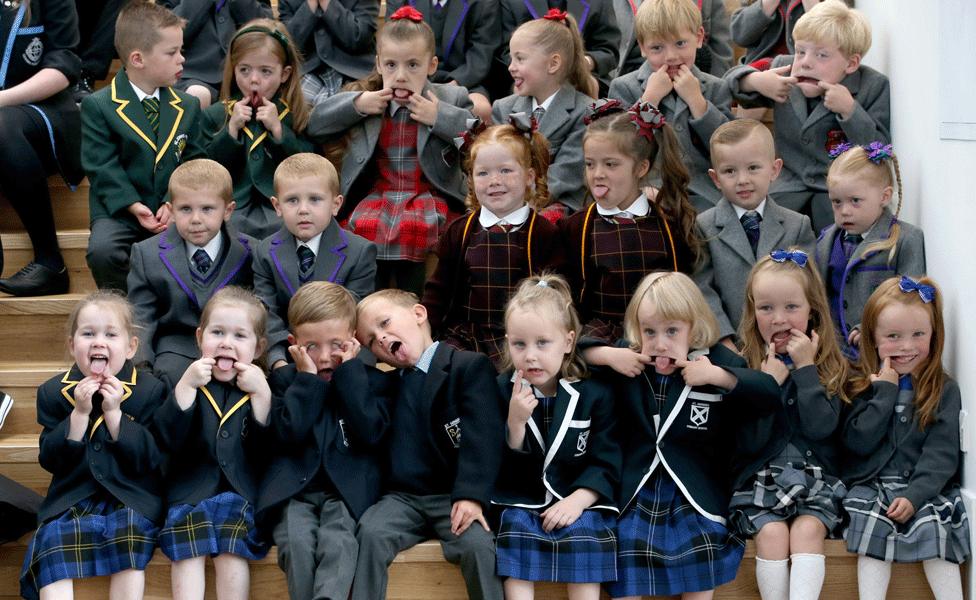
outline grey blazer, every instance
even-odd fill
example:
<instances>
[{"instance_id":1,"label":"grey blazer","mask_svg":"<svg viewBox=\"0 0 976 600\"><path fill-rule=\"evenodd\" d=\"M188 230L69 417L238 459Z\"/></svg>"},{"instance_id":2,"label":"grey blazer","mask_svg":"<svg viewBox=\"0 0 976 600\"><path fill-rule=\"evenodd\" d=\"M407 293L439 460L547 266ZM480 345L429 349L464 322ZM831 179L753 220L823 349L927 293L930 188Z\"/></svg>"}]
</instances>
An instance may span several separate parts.
<instances>
[{"instance_id":1,"label":"grey blazer","mask_svg":"<svg viewBox=\"0 0 976 600\"><path fill-rule=\"evenodd\" d=\"M795 246L812 255L816 244L809 218L779 205L771 198L767 198L763 213L757 250L754 257L749 241L732 204L723 197L716 206L697 215L697 223L702 240L707 244L708 251L694 278L719 322L721 338L735 334L740 322L745 302L745 289L748 276L758 257L764 256L776 249L785 249Z\"/></svg>"},{"instance_id":2,"label":"grey blazer","mask_svg":"<svg viewBox=\"0 0 976 600\"><path fill-rule=\"evenodd\" d=\"M349 214L367 192L368 185L356 185L361 177L373 172L369 167L379 139L383 120L381 115L363 115L356 110L354 102L361 92L341 92L320 102L313 108L305 134L315 142L325 143L345 133L349 136L341 167L342 194L346 197L341 215ZM468 120L475 118L470 111L473 107L466 88L454 85L427 83L422 93L433 92L439 99L437 117L433 127L418 126L417 152L423 172L427 179L445 198L454 202L458 211L462 212L463 202L467 192L466 180L462 171L460 154L452 139L467 128ZM350 190L357 190L357 195L352 194Z\"/></svg>"},{"instance_id":3,"label":"grey blazer","mask_svg":"<svg viewBox=\"0 0 976 600\"><path fill-rule=\"evenodd\" d=\"M748 5L749 0L743 0L743 5L734 12L731 18L730 30L732 41L747 50L740 63L746 65L756 60L770 55L776 48L787 31L786 39L787 49L791 55L794 51L794 43L792 32L796 22L805 12L802 2L790 2L788 7L784 7L782 2L772 16L768 16L762 11L762 1L754 1Z\"/></svg>"},{"instance_id":4,"label":"grey blazer","mask_svg":"<svg viewBox=\"0 0 976 600\"><path fill-rule=\"evenodd\" d=\"M722 79L706 73L693 66L692 72L698 80L708 105L706 113L700 119L693 119L686 103L674 91L662 99L660 109L673 129L682 146L682 159L691 176L689 192L707 199L713 206L721 198L721 194L709 177L708 170L711 166L709 144L712 133L724 123L733 118L731 111L731 94L727 83ZM647 81L652 74L650 66L646 61L638 70L613 80L610 87L609 97L621 100L628 107L637 102L643 94ZM654 176L651 181L653 185L660 186L660 177Z\"/></svg>"},{"instance_id":5,"label":"grey blazer","mask_svg":"<svg viewBox=\"0 0 976 600\"><path fill-rule=\"evenodd\" d=\"M552 201L559 201L576 211L582 208L586 190L584 178L582 139L585 129L583 118L587 108L594 100L565 82L557 93L550 106L540 121L539 130L550 143L550 165L548 171L548 188ZM505 123L508 115L519 112L532 113L532 97L513 94L494 102L492 109L492 118L495 123Z\"/></svg>"},{"instance_id":6,"label":"grey blazer","mask_svg":"<svg viewBox=\"0 0 976 600\"><path fill-rule=\"evenodd\" d=\"M369 74L375 65L375 37L380 4L378 0L332 0L325 12L318 8L313 12L309 9L307 0L278 0L279 18L286 26L304 59L304 73L316 72L325 64L350 79L360 79Z\"/></svg>"},{"instance_id":7,"label":"grey blazer","mask_svg":"<svg viewBox=\"0 0 976 600\"><path fill-rule=\"evenodd\" d=\"M842 121L819 100L812 112L808 114L807 101L799 88L792 88L787 102L777 103L757 93L743 93L740 87L741 78L757 70L747 65L740 65L731 69L724 78L729 82L733 97L744 107L759 106L773 107L775 146L784 163L783 171L771 187L771 194L810 191L816 193L827 193L826 175L830 161L829 150L837 143L846 141L863 146L873 141L890 142L890 93L888 77L864 65L840 82L850 90L857 106L850 119ZM793 55L775 57L772 68L793 64Z\"/></svg>"},{"instance_id":8,"label":"grey blazer","mask_svg":"<svg viewBox=\"0 0 976 600\"><path fill-rule=\"evenodd\" d=\"M254 290L268 308L268 353L269 365L279 360L288 360L287 349L287 337L288 333L287 312L290 299L302 284L299 276L296 238L283 226L279 231L259 242L254 260ZM375 286L376 266L376 246L371 242L351 232L342 229L333 219L323 232L309 281L326 281L339 284L348 289L358 301L372 292Z\"/></svg>"}]
</instances>

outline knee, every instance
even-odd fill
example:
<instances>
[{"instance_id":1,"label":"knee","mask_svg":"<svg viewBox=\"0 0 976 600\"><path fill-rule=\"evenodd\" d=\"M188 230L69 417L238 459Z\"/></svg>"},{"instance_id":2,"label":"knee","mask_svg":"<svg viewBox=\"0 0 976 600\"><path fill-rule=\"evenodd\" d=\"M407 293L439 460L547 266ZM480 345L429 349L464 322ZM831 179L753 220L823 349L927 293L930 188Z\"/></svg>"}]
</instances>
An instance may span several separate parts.
<instances>
[{"instance_id":1,"label":"knee","mask_svg":"<svg viewBox=\"0 0 976 600\"><path fill-rule=\"evenodd\" d=\"M793 543L813 542L823 540L826 536L827 530L823 523L815 517L810 515L801 515L794 520L790 529L790 537Z\"/></svg>"},{"instance_id":2,"label":"knee","mask_svg":"<svg viewBox=\"0 0 976 600\"><path fill-rule=\"evenodd\" d=\"M788 552L790 536L790 530L786 523L782 522L770 522L765 525L759 530L755 536L755 540L759 551L764 559L774 559L785 558L785 554Z\"/></svg>"},{"instance_id":3,"label":"knee","mask_svg":"<svg viewBox=\"0 0 976 600\"><path fill-rule=\"evenodd\" d=\"M477 557L490 556L493 560L495 551L494 546L494 541L491 534L486 531L477 523L473 523L457 540L457 547L462 559L467 556Z\"/></svg>"}]
</instances>

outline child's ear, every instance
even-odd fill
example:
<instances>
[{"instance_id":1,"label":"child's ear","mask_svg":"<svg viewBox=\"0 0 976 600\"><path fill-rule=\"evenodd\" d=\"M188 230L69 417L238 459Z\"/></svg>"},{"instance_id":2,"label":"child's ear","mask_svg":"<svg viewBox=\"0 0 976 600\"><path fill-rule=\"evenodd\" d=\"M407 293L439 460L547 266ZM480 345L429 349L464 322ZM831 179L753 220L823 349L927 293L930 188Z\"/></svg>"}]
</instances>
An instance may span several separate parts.
<instances>
[{"instance_id":1,"label":"child's ear","mask_svg":"<svg viewBox=\"0 0 976 600\"><path fill-rule=\"evenodd\" d=\"M780 158L776 158L772 164L772 169L770 179L770 181L777 179L781 172L783 164L783 160Z\"/></svg>"},{"instance_id":2,"label":"child's ear","mask_svg":"<svg viewBox=\"0 0 976 600\"><path fill-rule=\"evenodd\" d=\"M258 341L256 345L255 355L255 359L264 355L265 351L267 347L267 338L262 337Z\"/></svg>"},{"instance_id":3,"label":"child's ear","mask_svg":"<svg viewBox=\"0 0 976 600\"><path fill-rule=\"evenodd\" d=\"M272 196L270 199L273 207L278 217L282 217L282 211L280 207L280 202L276 196Z\"/></svg>"},{"instance_id":4,"label":"child's ear","mask_svg":"<svg viewBox=\"0 0 976 600\"><path fill-rule=\"evenodd\" d=\"M439 63L436 55L432 56L429 64L428 69L427 75L429 77L435 74Z\"/></svg>"},{"instance_id":5,"label":"child's ear","mask_svg":"<svg viewBox=\"0 0 976 600\"><path fill-rule=\"evenodd\" d=\"M283 84L287 81L289 77L292 73L292 66L284 66L282 70L281 81Z\"/></svg>"},{"instance_id":6,"label":"child's ear","mask_svg":"<svg viewBox=\"0 0 976 600\"><path fill-rule=\"evenodd\" d=\"M562 65L563 59L562 55L558 53L554 53L549 56L547 67L547 74L554 75L560 71Z\"/></svg>"},{"instance_id":7,"label":"child's ear","mask_svg":"<svg viewBox=\"0 0 976 600\"><path fill-rule=\"evenodd\" d=\"M721 189L717 173L715 169L709 168L708 170L708 174L713 183L717 188Z\"/></svg>"},{"instance_id":8,"label":"child's ear","mask_svg":"<svg viewBox=\"0 0 976 600\"><path fill-rule=\"evenodd\" d=\"M893 188L890 186L886 186L883 191L881 201L881 206L883 207L887 206L890 202L893 196Z\"/></svg>"},{"instance_id":9,"label":"child's ear","mask_svg":"<svg viewBox=\"0 0 976 600\"><path fill-rule=\"evenodd\" d=\"M340 194L336 194L333 199L333 203L332 214L333 217L337 216L338 213L344 201L344 197Z\"/></svg>"},{"instance_id":10,"label":"child's ear","mask_svg":"<svg viewBox=\"0 0 976 600\"><path fill-rule=\"evenodd\" d=\"M417 303L413 307L413 312L417 323L420 324L427 322L428 316L426 307L422 304Z\"/></svg>"},{"instance_id":11,"label":"child's ear","mask_svg":"<svg viewBox=\"0 0 976 600\"><path fill-rule=\"evenodd\" d=\"M287 336L287 341L290 346L294 345L298 345L297 340L293 334L289 333Z\"/></svg>"},{"instance_id":12,"label":"child's ear","mask_svg":"<svg viewBox=\"0 0 976 600\"><path fill-rule=\"evenodd\" d=\"M640 180L648 174L650 167L650 161L644 158L637 166L635 174Z\"/></svg>"},{"instance_id":13,"label":"child's ear","mask_svg":"<svg viewBox=\"0 0 976 600\"><path fill-rule=\"evenodd\" d=\"M700 49L703 45L705 37L705 31L703 26L700 26L698 31L696 35L696 47Z\"/></svg>"},{"instance_id":14,"label":"child's ear","mask_svg":"<svg viewBox=\"0 0 976 600\"><path fill-rule=\"evenodd\" d=\"M142 51L137 49L132 51L129 55L126 63L127 67L132 67L136 69L140 69L144 67L144 59Z\"/></svg>"},{"instance_id":15,"label":"child's ear","mask_svg":"<svg viewBox=\"0 0 976 600\"><path fill-rule=\"evenodd\" d=\"M850 74L854 73L860 67L861 61L861 55L857 54L853 54L847 58L847 65L845 68L845 73Z\"/></svg>"},{"instance_id":16,"label":"child's ear","mask_svg":"<svg viewBox=\"0 0 976 600\"><path fill-rule=\"evenodd\" d=\"M131 360L135 355L138 348L139 340L137 336L131 336L129 342L129 346L126 352L126 359Z\"/></svg>"},{"instance_id":17,"label":"child's ear","mask_svg":"<svg viewBox=\"0 0 976 600\"><path fill-rule=\"evenodd\" d=\"M198 327L195 332L196 341L199 348L201 346L202 338L202 328Z\"/></svg>"},{"instance_id":18,"label":"child's ear","mask_svg":"<svg viewBox=\"0 0 976 600\"><path fill-rule=\"evenodd\" d=\"M566 349L564 353L565 354L572 352L576 339L576 331L568 331L566 339Z\"/></svg>"},{"instance_id":19,"label":"child's ear","mask_svg":"<svg viewBox=\"0 0 976 600\"><path fill-rule=\"evenodd\" d=\"M236 207L236 202L232 200L232 201L226 204L223 219L225 222L229 221L232 214Z\"/></svg>"}]
</instances>

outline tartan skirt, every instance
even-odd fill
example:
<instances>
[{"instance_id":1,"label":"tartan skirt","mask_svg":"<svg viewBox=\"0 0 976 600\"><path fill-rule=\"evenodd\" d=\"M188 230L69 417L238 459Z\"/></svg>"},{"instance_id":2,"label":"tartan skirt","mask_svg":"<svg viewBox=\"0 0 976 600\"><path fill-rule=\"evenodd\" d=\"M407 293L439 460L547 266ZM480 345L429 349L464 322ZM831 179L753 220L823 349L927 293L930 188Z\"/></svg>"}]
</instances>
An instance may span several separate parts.
<instances>
[{"instance_id":1,"label":"tartan skirt","mask_svg":"<svg viewBox=\"0 0 976 600\"><path fill-rule=\"evenodd\" d=\"M618 547L618 581L605 586L611 597L672 595L713 589L734 579L744 553L744 542L722 524L704 517L686 500L669 475L660 471L641 489L629 508L620 516L617 527Z\"/></svg>"},{"instance_id":2,"label":"tartan skirt","mask_svg":"<svg viewBox=\"0 0 976 600\"><path fill-rule=\"evenodd\" d=\"M829 534L839 526L842 520L841 502L846 494L846 488L840 480L824 473L821 467L807 463L800 464L787 462L780 464L774 461L754 476L750 487L736 492L733 496L730 505L730 523L737 534L752 537L769 522L786 521L801 515L813 516L823 523Z\"/></svg>"},{"instance_id":3,"label":"tartan skirt","mask_svg":"<svg viewBox=\"0 0 976 600\"><path fill-rule=\"evenodd\" d=\"M158 527L150 520L113 498L86 498L54 519L41 525L28 546L20 579L21 596L30 599L38 598L40 589L59 580L111 575L129 569L143 570L151 559L156 543Z\"/></svg>"},{"instance_id":4,"label":"tartan skirt","mask_svg":"<svg viewBox=\"0 0 976 600\"><path fill-rule=\"evenodd\" d=\"M169 508L164 526L159 534L159 547L172 562L203 556L214 556L229 553L251 560L259 560L268 554L269 546L259 535L255 524L253 506L242 497L233 492L224 492L194 505L178 504Z\"/></svg>"},{"instance_id":5,"label":"tartan skirt","mask_svg":"<svg viewBox=\"0 0 976 600\"><path fill-rule=\"evenodd\" d=\"M900 476L883 476L867 485L853 486L843 503L850 518L850 524L845 535L848 551L890 562L917 562L937 558L958 564L964 563L970 554L968 517L959 489L953 489L945 495L938 494L916 510L912 518L902 525L885 516L889 506L908 486Z\"/></svg>"},{"instance_id":6,"label":"tartan skirt","mask_svg":"<svg viewBox=\"0 0 976 600\"><path fill-rule=\"evenodd\" d=\"M596 510L584 510L578 519L571 525L548 532L542 528L542 519L537 511L519 508L506 508L502 514L496 545L497 568L499 577L510 577L522 580L574 583L599 583L616 580L616 539L613 530L613 519Z\"/></svg>"}]
</instances>

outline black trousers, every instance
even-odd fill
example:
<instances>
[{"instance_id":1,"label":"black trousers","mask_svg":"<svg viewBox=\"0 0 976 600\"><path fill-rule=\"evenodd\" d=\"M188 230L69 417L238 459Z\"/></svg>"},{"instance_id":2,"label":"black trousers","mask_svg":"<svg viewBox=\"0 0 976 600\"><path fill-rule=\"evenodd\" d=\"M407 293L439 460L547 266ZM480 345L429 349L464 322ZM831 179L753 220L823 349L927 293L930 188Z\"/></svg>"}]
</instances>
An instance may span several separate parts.
<instances>
[{"instance_id":1,"label":"black trousers","mask_svg":"<svg viewBox=\"0 0 976 600\"><path fill-rule=\"evenodd\" d=\"M114 45L115 25L119 13L126 0L75 0L79 17L80 42L78 48L78 54L82 61L82 70L89 76L96 80L101 80L106 78L112 61L116 54Z\"/></svg>"}]
</instances>

